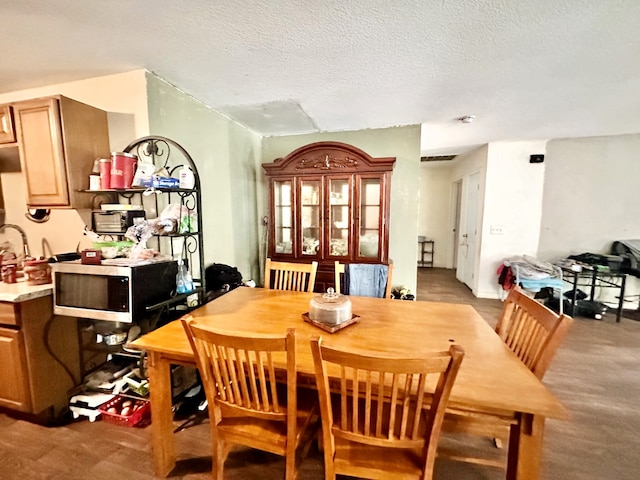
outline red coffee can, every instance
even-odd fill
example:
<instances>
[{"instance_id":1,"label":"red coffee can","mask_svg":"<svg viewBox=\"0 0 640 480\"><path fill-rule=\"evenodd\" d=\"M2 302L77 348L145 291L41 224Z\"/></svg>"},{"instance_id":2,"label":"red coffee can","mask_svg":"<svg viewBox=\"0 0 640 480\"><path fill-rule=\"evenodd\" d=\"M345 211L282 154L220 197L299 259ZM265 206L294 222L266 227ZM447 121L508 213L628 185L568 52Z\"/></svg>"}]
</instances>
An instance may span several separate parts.
<instances>
[{"instance_id":1,"label":"red coffee can","mask_svg":"<svg viewBox=\"0 0 640 480\"><path fill-rule=\"evenodd\" d=\"M133 154L122 152L111 152L111 164L110 187L112 189L123 189L130 188L137 163L137 156Z\"/></svg>"},{"instance_id":2,"label":"red coffee can","mask_svg":"<svg viewBox=\"0 0 640 480\"><path fill-rule=\"evenodd\" d=\"M100 186L100 189L105 190L111 188L110 178L111 174L111 158L100 158L99 161Z\"/></svg>"}]
</instances>

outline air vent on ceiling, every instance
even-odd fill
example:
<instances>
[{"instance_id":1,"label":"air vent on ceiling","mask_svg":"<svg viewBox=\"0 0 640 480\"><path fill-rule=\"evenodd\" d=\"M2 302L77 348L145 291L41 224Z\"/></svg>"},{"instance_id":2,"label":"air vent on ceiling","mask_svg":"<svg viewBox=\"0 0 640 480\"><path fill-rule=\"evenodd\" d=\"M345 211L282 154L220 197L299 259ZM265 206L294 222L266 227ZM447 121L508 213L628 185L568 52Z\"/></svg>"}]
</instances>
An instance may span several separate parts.
<instances>
[{"instance_id":1,"label":"air vent on ceiling","mask_svg":"<svg viewBox=\"0 0 640 480\"><path fill-rule=\"evenodd\" d=\"M429 162L448 161L452 160L457 156L455 155L438 155L436 156L425 156L421 157L421 162Z\"/></svg>"}]
</instances>

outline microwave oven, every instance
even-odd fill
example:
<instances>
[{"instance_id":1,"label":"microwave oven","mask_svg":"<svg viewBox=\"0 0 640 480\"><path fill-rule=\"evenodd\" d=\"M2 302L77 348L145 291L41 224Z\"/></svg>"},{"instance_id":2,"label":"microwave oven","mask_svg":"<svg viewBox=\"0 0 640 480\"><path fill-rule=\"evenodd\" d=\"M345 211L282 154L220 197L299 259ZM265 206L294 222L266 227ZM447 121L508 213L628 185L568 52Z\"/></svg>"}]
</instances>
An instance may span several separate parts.
<instances>
[{"instance_id":1,"label":"microwave oven","mask_svg":"<svg viewBox=\"0 0 640 480\"><path fill-rule=\"evenodd\" d=\"M148 316L147 307L166 301L175 294L177 267L177 261L167 261L155 262L147 261L133 262L127 265L111 264L103 265L83 264L78 261L53 263L54 303L54 314L101 320L129 323L135 322Z\"/></svg>"}]
</instances>

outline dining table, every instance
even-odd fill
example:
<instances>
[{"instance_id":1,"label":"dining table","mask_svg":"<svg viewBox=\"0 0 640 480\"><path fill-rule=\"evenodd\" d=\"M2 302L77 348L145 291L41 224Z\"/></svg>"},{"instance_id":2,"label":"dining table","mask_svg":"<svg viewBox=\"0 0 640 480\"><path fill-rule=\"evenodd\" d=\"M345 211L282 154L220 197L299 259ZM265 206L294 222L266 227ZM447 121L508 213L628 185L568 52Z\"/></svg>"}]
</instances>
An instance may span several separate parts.
<instances>
[{"instance_id":1,"label":"dining table","mask_svg":"<svg viewBox=\"0 0 640 480\"><path fill-rule=\"evenodd\" d=\"M284 334L290 327L296 330L296 368L299 380L314 385L314 367L309 340L319 336L325 344L350 350L362 350L387 356L418 356L430 352L447 350L451 344L461 345L465 354L447 406L456 412L465 411L512 419L506 474L507 480L534 480L539 479L545 418L568 419L568 412L560 402L502 341L490 325L471 305L425 301L412 301L350 296L353 314L358 319L347 327L331 333L305 320L311 300L319 294L246 287L242 286L187 313L196 322L233 334L269 335ZM134 340L129 346L146 352L150 394L152 451L155 476L167 477L176 464L176 449L173 424L171 370L173 365L195 366L194 356L180 320L174 320Z\"/></svg>"}]
</instances>

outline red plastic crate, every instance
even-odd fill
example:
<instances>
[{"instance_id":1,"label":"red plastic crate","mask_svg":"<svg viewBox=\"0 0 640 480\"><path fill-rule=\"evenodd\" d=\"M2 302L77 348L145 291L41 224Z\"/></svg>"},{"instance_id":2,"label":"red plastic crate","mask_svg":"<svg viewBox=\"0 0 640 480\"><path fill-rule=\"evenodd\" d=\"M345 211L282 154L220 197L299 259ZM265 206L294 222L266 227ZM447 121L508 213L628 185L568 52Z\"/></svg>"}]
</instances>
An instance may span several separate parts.
<instances>
[{"instance_id":1,"label":"red plastic crate","mask_svg":"<svg viewBox=\"0 0 640 480\"><path fill-rule=\"evenodd\" d=\"M148 419L150 415L150 404L148 400L120 395L118 395L98 407L104 421L118 425L133 427L137 425L144 420ZM129 414L125 416L119 413L107 412L111 408L115 408L117 412L121 412L125 401L131 401L131 409Z\"/></svg>"}]
</instances>

